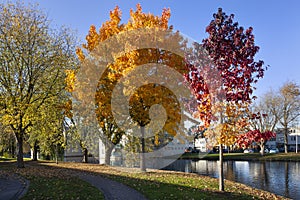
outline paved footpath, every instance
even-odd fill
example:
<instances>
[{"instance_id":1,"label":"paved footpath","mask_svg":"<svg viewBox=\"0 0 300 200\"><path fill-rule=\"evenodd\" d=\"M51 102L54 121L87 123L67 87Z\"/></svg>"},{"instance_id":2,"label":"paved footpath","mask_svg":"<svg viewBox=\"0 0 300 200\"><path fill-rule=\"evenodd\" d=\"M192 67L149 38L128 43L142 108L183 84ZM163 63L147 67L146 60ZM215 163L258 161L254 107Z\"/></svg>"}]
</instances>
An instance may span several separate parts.
<instances>
[{"instance_id":1,"label":"paved footpath","mask_svg":"<svg viewBox=\"0 0 300 200\"><path fill-rule=\"evenodd\" d=\"M97 175L93 175L85 173L80 173L79 178L89 183L94 186L102 192L106 200L147 200L142 194L135 190L121 183L102 177ZM15 200L19 199L27 193L29 185L29 181L16 175L2 175L0 178L0 200Z\"/></svg>"},{"instance_id":2,"label":"paved footpath","mask_svg":"<svg viewBox=\"0 0 300 200\"><path fill-rule=\"evenodd\" d=\"M78 177L85 181L89 183L97 188L103 193L106 200L146 200L146 198L140 193L132 188L129 187L123 184L103 177L96 175L87 174L83 174Z\"/></svg>"},{"instance_id":3,"label":"paved footpath","mask_svg":"<svg viewBox=\"0 0 300 200\"><path fill-rule=\"evenodd\" d=\"M0 176L0 200L15 200L19 199L27 192L29 185L29 181L16 175L8 175L6 176Z\"/></svg>"}]
</instances>

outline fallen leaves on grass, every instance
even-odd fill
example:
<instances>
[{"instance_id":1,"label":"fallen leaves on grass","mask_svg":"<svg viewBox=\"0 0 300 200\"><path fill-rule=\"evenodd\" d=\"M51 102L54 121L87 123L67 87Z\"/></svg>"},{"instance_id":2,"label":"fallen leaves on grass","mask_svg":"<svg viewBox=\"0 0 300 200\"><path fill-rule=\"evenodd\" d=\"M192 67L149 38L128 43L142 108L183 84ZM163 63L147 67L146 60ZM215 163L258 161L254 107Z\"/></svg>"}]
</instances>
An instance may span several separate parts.
<instances>
[{"instance_id":1,"label":"fallen leaves on grass","mask_svg":"<svg viewBox=\"0 0 300 200\"><path fill-rule=\"evenodd\" d=\"M225 180L226 188L226 192L218 192L218 181L213 178L187 173L167 171L157 170L150 170L146 173L140 173L138 169L132 169L117 167L113 167L102 165L78 163L61 163L57 164L49 162L28 162L25 169L13 169L14 172L26 177L31 177L31 176L67 179L71 179L75 177L80 173L90 173L103 176L123 183L130 186L146 195L150 199L199 199L200 197L203 199L256 199L287 199L268 192L252 188L245 185Z\"/></svg>"}]
</instances>

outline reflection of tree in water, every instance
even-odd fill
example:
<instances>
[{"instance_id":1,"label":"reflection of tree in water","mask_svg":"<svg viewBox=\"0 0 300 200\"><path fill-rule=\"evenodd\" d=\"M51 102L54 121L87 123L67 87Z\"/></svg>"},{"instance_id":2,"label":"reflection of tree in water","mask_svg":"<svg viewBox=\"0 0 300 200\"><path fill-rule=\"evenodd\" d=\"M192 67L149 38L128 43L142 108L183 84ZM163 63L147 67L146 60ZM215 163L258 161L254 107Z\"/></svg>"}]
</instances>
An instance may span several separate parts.
<instances>
[{"instance_id":1,"label":"reflection of tree in water","mask_svg":"<svg viewBox=\"0 0 300 200\"><path fill-rule=\"evenodd\" d=\"M226 178L230 180L235 180L234 163L233 161L229 161L225 164L227 164L227 171Z\"/></svg>"},{"instance_id":2,"label":"reflection of tree in water","mask_svg":"<svg viewBox=\"0 0 300 200\"><path fill-rule=\"evenodd\" d=\"M259 177L260 182L259 183L261 188L266 188L264 189L269 190L269 176L268 171L266 166L266 162L261 162L260 164L259 162L260 178Z\"/></svg>"},{"instance_id":3,"label":"reflection of tree in water","mask_svg":"<svg viewBox=\"0 0 300 200\"><path fill-rule=\"evenodd\" d=\"M226 179L238 182L260 189L268 191L290 198L295 199L299 199L300 195L299 175L300 175L300 162L276 162L272 161L260 162L236 161L226 161L224 165ZM192 162L192 171L197 173L202 174L208 175L212 177L218 177L217 168L217 161L212 161L201 160Z\"/></svg>"},{"instance_id":4,"label":"reflection of tree in water","mask_svg":"<svg viewBox=\"0 0 300 200\"><path fill-rule=\"evenodd\" d=\"M290 196L289 193L289 162L285 162L285 166L284 164L285 170L285 179L284 177L285 183L285 188L284 195L286 196Z\"/></svg>"}]
</instances>

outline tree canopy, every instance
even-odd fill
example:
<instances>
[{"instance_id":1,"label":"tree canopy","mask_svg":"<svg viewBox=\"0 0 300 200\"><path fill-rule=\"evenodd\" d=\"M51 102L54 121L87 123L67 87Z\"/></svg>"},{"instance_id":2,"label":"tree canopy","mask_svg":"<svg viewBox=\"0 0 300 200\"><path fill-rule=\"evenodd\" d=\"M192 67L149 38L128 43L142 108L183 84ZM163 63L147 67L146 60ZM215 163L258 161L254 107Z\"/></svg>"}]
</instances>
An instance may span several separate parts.
<instances>
[{"instance_id":1,"label":"tree canopy","mask_svg":"<svg viewBox=\"0 0 300 200\"><path fill-rule=\"evenodd\" d=\"M146 71L160 71L154 66L145 66L144 70L138 71L138 67L150 63L170 66L176 69L179 66L184 66L184 60L162 48L137 48L137 41L141 41L150 44L154 41L141 40L141 38L151 34L151 30L172 31L172 26L168 25L170 14L170 9L163 9L161 16L156 16L150 13L149 14L143 13L141 6L138 4L136 10L130 10L130 18L127 23L121 24L121 11L117 6L110 14L110 19L101 26L98 32L92 24L86 39L86 43L76 51L79 58L83 64L80 69L81 73L85 70L88 71L91 66L89 62L95 60L102 62L105 56L99 57L97 53L106 51L101 49L101 45L107 47L106 52L111 49L112 60L105 65L105 70L100 75L100 77L88 78L97 82L96 93L95 98L93 103L96 104L96 114L98 123L101 128L104 135L112 144L118 144L124 132L130 129L129 126L136 123L139 127L143 127L150 123L149 114L150 108L156 104L161 104L164 98L170 103L163 103L168 115L166 123L163 129L172 135L176 135L177 123L181 120L176 113L179 110L171 106L179 103L174 100L174 94L166 88L152 82L143 82L142 74ZM124 102L118 100L118 96L130 97L128 110L130 111L129 117L121 112L113 112L112 109L115 104L122 108ZM158 42L180 47L181 38L174 34L172 38L176 38L177 43L168 42L166 38L153 42ZM117 84L122 78L127 77L133 75L129 81L125 81L121 84ZM171 76L166 73L157 75L161 78L168 78ZM115 115L122 115L126 117L121 120L115 120ZM145 85L135 89L135 87L140 80ZM122 129L120 129L120 122L129 125ZM85 81L79 81L81 88L84 87ZM117 49L121 46L117 44L125 44L118 53ZM119 86L123 89L116 90ZM172 80L177 84L178 80ZM118 43L113 43L114 39ZM77 96L83 96L81 93ZM154 92L156 95L152 96Z\"/></svg>"},{"instance_id":2,"label":"tree canopy","mask_svg":"<svg viewBox=\"0 0 300 200\"><path fill-rule=\"evenodd\" d=\"M217 13L213 14L213 19L206 28L206 32L209 34L207 38L203 40L203 47L207 50L209 55L219 74L221 81L218 88L221 92L219 96L210 95L209 87L205 83L201 82L202 70L193 69L193 76L186 76L187 81L191 83L192 90L197 91L195 94L198 102L203 102L203 96L206 100L203 108L203 103L198 106L199 116L208 117L205 124L206 128L213 127L205 133L212 133L209 138L215 137L219 143L220 155L220 173L219 178L220 182L219 186L220 190L224 190L222 155L222 144L231 144L234 142L239 129L245 126L245 118L243 112L248 110L248 106L253 99L252 94L254 89L253 84L263 77L265 69L263 65L263 61L254 62L254 57L260 48L254 44L253 28L251 26L246 30L234 21L234 14L228 15L219 8Z\"/></svg>"},{"instance_id":3,"label":"tree canopy","mask_svg":"<svg viewBox=\"0 0 300 200\"><path fill-rule=\"evenodd\" d=\"M76 61L73 50L75 41L71 31L65 28L57 30L52 29L46 15L34 5L25 5L19 2L14 4L0 4L0 92L1 122L12 129L18 141L18 167L24 167L23 158L23 142L25 135L30 133L32 127L38 124L45 104L55 107L61 106L54 99L63 98L65 85L64 82L65 74L64 70L74 67Z\"/></svg>"}]
</instances>

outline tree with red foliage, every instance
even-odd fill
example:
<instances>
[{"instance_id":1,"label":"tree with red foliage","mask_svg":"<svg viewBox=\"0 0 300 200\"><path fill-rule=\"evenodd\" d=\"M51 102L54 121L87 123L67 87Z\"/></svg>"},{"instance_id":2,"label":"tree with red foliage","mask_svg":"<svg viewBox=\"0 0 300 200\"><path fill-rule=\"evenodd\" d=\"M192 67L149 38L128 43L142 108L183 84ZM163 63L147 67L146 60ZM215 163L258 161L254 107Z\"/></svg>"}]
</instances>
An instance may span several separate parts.
<instances>
[{"instance_id":1,"label":"tree with red foliage","mask_svg":"<svg viewBox=\"0 0 300 200\"><path fill-rule=\"evenodd\" d=\"M243 149L247 148L254 142L255 142L259 145L261 149L260 152L262 156L264 155L265 145L268 140L277 136L276 135L274 132L269 131L261 132L262 131L255 129L257 130L252 130L247 132L247 133L239 135L236 143L238 146L243 148Z\"/></svg>"},{"instance_id":2,"label":"tree with red foliage","mask_svg":"<svg viewBox=\"0 0 300 200\"><path fill-rule=\"evenodd\" d=\"M254 44L253 28L250 27L244 31L244 28L239 26L237 22L233 22L234 16L233 14L229 16L224 13L220 7L217 13L213 14L213 19L207 27L206 32L210 35L205 39L203 41L203 46L207 51L215 66L220 75L222 83L220 85L219 90L221 90L225 93L219 105L229 105L233 103L237 104L237 106L251 103L253 90L256 89L251 85L257 82L259 78L263 77L265 69L261 60L257 62L254 61L254 57L260 48ZM208 110L213 108L213 104L216 100L217 96L210 96L210 88L201 80L204 76L202 71L190 67L191 74L185 77L188 83L190 83L191 89L195 95L197 102L201 102L198 107L200 119L205 118L205 126L209 127L212 120L222 125L226 126L226 117L221 108L219 113ZM220 141L219 174L219 190L224 191L223 158L222 147L223 143ZM209 116L209 119L203 117L203 113L207 113L206 117ZM205 110L202 110L203 104Z\"/></svg>"},{"instance_id":3,"label":"tree with red foliage","mask_svg":"<svg viewBox=\"0 0 300 200\"><path fill-rule=\"evenodd\" d=\"M255 54L259 51L259 47L255 45L254 40L253 29L251 26L245 31L243 27L239 27L237 22L233 22L234 16L232 13L229 17L219 7L218 13L214 14L214 18L206 29L209 34L209 37L203 41L203 46L208 52L214 63L221 72L221 75L223 79L223 86L226 91L226 101L243 101L250 102L253 91L252 83L256 83L258 79L263 77L265 70L263 66L264 62L260 60L257 62L254 61Z\"/></svg>"}]
</instances>

